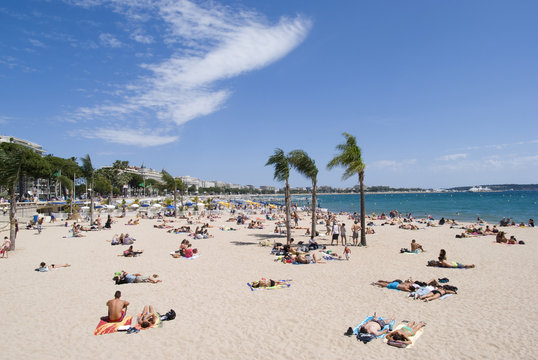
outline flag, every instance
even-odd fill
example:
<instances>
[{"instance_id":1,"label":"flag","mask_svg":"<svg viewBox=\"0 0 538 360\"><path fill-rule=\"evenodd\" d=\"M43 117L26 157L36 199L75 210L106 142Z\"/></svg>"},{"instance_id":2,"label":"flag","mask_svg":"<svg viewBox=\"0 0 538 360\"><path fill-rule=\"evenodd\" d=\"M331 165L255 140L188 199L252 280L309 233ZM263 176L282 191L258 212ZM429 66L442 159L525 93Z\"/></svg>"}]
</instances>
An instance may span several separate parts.
<instances>
[{"instance_id":1,"label":"flag","mask_svg":"<svg viewBox=\"0 0 538 360\"><path fill-rule=\"evenodd\" d=\"M85 178L81 177L82 178L76 178L74 182L75 186L83 185L87 183Z\"/></svg>"}]
</instances>

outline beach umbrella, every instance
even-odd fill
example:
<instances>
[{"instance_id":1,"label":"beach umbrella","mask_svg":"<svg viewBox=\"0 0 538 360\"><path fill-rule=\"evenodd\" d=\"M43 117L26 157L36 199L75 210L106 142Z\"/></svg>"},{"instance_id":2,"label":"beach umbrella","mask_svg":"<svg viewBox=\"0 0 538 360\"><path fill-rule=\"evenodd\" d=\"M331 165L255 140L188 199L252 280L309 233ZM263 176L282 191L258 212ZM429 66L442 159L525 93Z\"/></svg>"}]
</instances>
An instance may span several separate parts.
<instances>
[{"instance_id":1,"label":"beach umbrella","mask_svg":"<svg viewBox=\"0 0 538 360\"><path fill-rule=\"evenodd\" d=\"M140 206L140 205L135 203L133 204L131 204L130 207L135 208L141 207Z\"/></svg>"}]
</instances>

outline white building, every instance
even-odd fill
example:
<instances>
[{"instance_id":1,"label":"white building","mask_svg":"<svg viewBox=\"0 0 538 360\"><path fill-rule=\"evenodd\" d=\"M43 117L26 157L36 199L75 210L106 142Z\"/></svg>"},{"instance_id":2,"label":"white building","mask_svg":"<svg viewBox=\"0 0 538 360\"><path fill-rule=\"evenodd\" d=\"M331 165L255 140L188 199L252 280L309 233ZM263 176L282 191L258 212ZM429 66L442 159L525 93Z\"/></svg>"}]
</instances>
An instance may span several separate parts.
<instances>
[{"instance_id":1,"label":"white building","mask_svg":"<svg viewBox=\"0 0 538 360\"><path fill-rule=\"evenodd\" d=\"M187 187L194 186L198 189L201 185L201 181L197 178L192 177L187 175L188 176L180 176L179 178L182 180L183 184L187 186Z\"/></svg>"},{"instance_id":2,"label":"white building","mask_svg":"<svg viewBox=\"0 0 538 360\"><path fill-rule=\"evenodd\" d=\"M42 147L41 145L22 139L17 138L10 136L0 135L0 143L11 143L18 144L33 150L39 154L42 155L46 152Z\"/></svg>"}]
</instances>

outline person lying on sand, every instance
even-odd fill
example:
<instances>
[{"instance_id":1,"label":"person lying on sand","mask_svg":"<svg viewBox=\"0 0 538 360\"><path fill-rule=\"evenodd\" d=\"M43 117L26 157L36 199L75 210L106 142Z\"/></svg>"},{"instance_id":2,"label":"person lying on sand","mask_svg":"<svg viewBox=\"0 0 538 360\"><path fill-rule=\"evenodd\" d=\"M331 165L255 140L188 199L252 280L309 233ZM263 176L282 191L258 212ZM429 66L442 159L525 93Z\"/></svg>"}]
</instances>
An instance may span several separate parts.
<instances>
[{"instance_id":1,"label":"person lying on sand","mask_svg":"<svg viewBox=\"0 0 538 360\"><path fill-rule=\"evenodd\" d=\"M262 278L261 280L252 282L251 285L254 288L260 288L273 287L277 285L282 285L287 283L284 281L277 281L275 280Z\"/></svg>"},{"instance_id":2,"label":"person lying on sand","mask_svg":"<svg viewBox=\"0 0 538 360\"><path fill-rule=\"evenodd\" d=\"M122 255L119 256L130 257L135 257L143 253L143 250L133 250L133 246L131 244L128 249L124 251Z\"/></svg>"},{"instance_id":3,"label":"person lying on sand","mask_svg":"<svg viewBox=\"0 0 538 360\"><path fill-rule=\"evenodd\" d=\"M400 329L389 332L386 336L387 341L393 341L408 345L412 343L410 337L414 336L417 332L419 330L427 324L423 322L418 323L414 321L410 321L407 326L404 326Z\"/></svg>"},{"instance_id":4,"label":"person lying on sand","mask_svg":"<svg viewBox=\"0 0 538 360\"><path fill-rule=\"evenodd\" d=\"M117 272L113 278L116 283L116 285L128 283L144 283L148 282L153 284L162 282L162 280L155 280L158 278L158 274L153 274L151 277L145 276L139 273L128 273L122 270L121 272Z\"/></svg>"},{"instance_id":5,"label":"person lying on sand","mask_svg":"<svg viewBox=\"0 0 538 360\"><path fill-rule=\"evenodd\" d=\"M323 263L325 262L318 260L315 253L309 254L310 253L305 254L301 253L297 253L294 260L298 263L301 264L319 263Z\"/></svg>"},{"instance_id":6,"label":"person lying on sand","mask_svg":"<svg viewBox=\"0 0 538 360\"><path fill-rule=\"evenodd\" d=\"M63 267L69 267L72 265L68 264L52 264L49 266L47 266L45 262L41 262L40 265L40 267L35 269L35 271L42 272L47 272L53 269Z\"/></svg>"},{"instance_id":7,"label":"person lying on sand","mask_svg":"<svg viewBox=\"0 0 538 360\"><path fill-rule=\"evenodd\" d=\"M412 292L419 285L414 285L413 280L410 278L404 281L397 279L389 282L389 281L379 280L376 282L371 284L373 285L381 287L385 287L389 289L398 290L409 292Z\"/></svg>"},{"instance_id":8,"label":"person lying on sand","mask_svg":"<svg viewBox=\"0 0 538 360\"><path fill-rule=\"evenodd\" d=\"M442 296L448 294L457 294L457 288L452 286L447 285L443 285L427 294L420 297L419 298L420 300L424 300L426 302L438 299Z\"/></svg>"},{"instance_id":9,"label":"person lying on sand","mask_svg":"<svg viewBox=\"0 0 538 360\"><path fill-rule=\"evenodd\" d=\"M114 299L108 300L106 304L108 309L108 322L118 322L122 321L126 313L129 302L124 300L120 299L121 295L121 291L115 291Z\"/></svg>"},{"instance_id":10,"label":"person lying on sand","mask_svg":"<svg viewBox=\"0 0 538 360\"><path fill-rule=\"evenodd\" d=\"M158 318L158 315L154 310L153 306L149 305L149 308L148 306L144 306L142 313L139 315L137 323L143 329L149 328L150 326L155 324Z\"/></svg>"},{"instance_id":11,"label":"person lying on sand","mask_svg":"<svg viewBox=\"0 0 538 360\"><path fill-rule=\"evenodd\" d=\"M395 318L393 317L387 321L377 317L376 318L374 314L374 318L370 320L361 326L358 331L362 334L371 334L377 337L378 336L388 333L390 331L389 328L382 330L385 326L389 324Z\"/></svg>"},{"instance_id":12,"label":"person lying on sand","mask_svg":"<svg viewBox=\"0 0 538 360\"><path fill-rule=\"evenodd\" d=\"M444 249L441 249L440 252L437 262L433 261L428 261L428 266L434 266L450 268L473 268L476 266L473 264L469 265L465 265L460 263L447 261L446 252Z\"/></svg>"}]
</instances>

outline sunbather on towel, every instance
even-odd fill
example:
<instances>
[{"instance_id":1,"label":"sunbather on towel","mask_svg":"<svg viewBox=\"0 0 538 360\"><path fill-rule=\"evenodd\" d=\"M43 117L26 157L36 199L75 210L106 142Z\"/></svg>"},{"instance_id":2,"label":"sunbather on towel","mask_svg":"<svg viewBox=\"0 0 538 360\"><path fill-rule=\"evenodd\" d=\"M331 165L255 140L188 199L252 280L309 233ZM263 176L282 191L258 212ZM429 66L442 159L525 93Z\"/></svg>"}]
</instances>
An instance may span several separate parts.
<instances>
[{"instance_id":1,"label":"sunbather on towel","mask_svg":"<svg viewBox=\"0 0 538 360\"><path fill-rule=\"evenodd\" d=\"M423 252L424 252L424 249L423 249L421 244L417 243L415 239L414 238L411 242L411 252L415 252L415 251L419 250Z\"/></svg>"},{"instance_id":2,"label":"sunbather on towel","mask_svg":"<svg viewBox=\"0 0 538 360\"><path fill-rule=\"evenodd\" d=\"M139 315L138 319L138 323L141 327L143 329L149 328L152 325L154 325L158 318L158 315L154 310L153 306L149 305L149 308L148 306L144 306L142 313Z\"/></svg>"},{"instance_id":3,"label":"sunbather on towel","mask_svg":"<svg viewBox=\"0 0 538 360\"><path fill-rule=\"evenodd\" d=\"M113 278L117 285L121 284L130 283L141 283L145 282L154 283L159 283L163 280L155 280L158 278L158 274L153 274L151 277L145 276L139 273L128 273L122 270L121 272L115 273L115 276Z\"/></svg>"},{"instance_id":4,"label":"sunbather on towel","mask_svg":"<svg viewBox=\"0 0 538 360\"><path fill-rule=\"evenodd\" d=\"M258 288L273 287L277 285L282 285L287 283L284 281L277 281L275 280L262 278L261 280L252 282L251 285L254 288Z\"/></svg>"},{"instance_id":5,"label":"sunbather on towel","mask_svg":"<svg viewBox=\"0 0 538 360\"><path fill-rule=\"evenodd\" d=\"M378 281L372 284L378 286L382 287L386 287L390 289L403 291L410 292L414 291L414 289L419 287L420 286L414 284L412 279L410 277L410 279L403 281L398 279L391 281L378 280Z\"/></svg>"},{"instance_id":6,"label":"sunbather on towel","mask_svg":"<svg viewBox=\"0 0 538 360\"><path fill-rule=\"evenodd\" d=\"M388 333L390 331L388 328L384 330L382 330L383 328L393 320L394 320L394 317L390 319L387 321L380 318L373 316L375 317L364 324L359 328L359 333L366 334L371 334L377 337L378 336Z\"/></svg>"},{"instance_id":7,"label":"sunbather on towel","mask_svg":"<svg viewBox=\"0 0 538 360\"><path fill-rule=\"evenodd\" d=\"M424 301L426 302L438 299L442 296L446 295L447 294L457 294L457 289L456 287L444 285L434 290L433 290L429 293L420 297L419 299Z\"/></svg>"},{"instance_id":8,"label":"sunbather on towel","mask_svg":"<svg viewBox=\"0 0 538 360\"><path fill-rule=\"evenodd\" d=\"M143 253L143 250L133 250L133 245L130 245L128 249L123 252L123 256L128 257L134 257Z\"/></svg>"},{"instance_id":9,"label":"sunbather on towel","mask_svg":"<svg viewBox=\"0 0 538 360\"><path fill-rule=\"evenodd\" d=\"M411 344L412 342L410 339L410 337L414 336L417 332L419 330L427 324L423 322L416 323L415 321L411 321L408 325L402 327L402 328L393 331L387 334L386 339L389 341L394 341L405 344Z\"/></svg>"},{"instance_id":10,"label":"sunbather on towel","mask_svg":"<svg viewBox=\"0 0 538 360\"><path fill-rule=\"evenodd\" d=\"M121 291L115 291L114 299L108 300L106 304L108 308L108 322L118 322L122 321L126 313L129 302L124 300L120 299L121 295Z\"/></svg>"},{"instance_id":11,"label":"sunbather on towel","mask_svg":"<svg viewBox=\"0 0 538 360\"><path fill-rule=\"evenodd\" d=\"M296 254L294 261L300 264L320 263L325 263L317 259L317 258L315 253L310 254L306 254L298 253Z\"/></svg>"}]
</instances>

